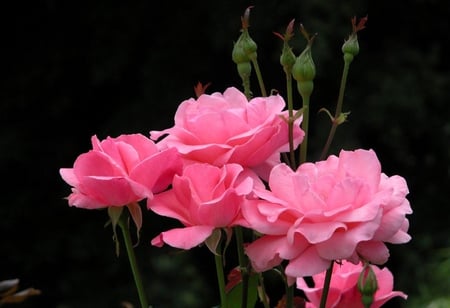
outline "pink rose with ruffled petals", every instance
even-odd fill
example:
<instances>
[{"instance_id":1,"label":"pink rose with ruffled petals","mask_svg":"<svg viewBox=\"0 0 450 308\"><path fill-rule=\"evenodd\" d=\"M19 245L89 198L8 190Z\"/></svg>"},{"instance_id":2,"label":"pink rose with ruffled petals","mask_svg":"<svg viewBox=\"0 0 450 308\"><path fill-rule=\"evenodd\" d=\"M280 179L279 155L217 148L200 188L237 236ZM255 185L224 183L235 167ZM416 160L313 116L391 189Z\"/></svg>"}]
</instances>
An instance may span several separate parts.
<instances>
[{"instance_id":1,"label":"pink rose with ruffled petals","mask_svg":"<svg viewBox=\"0 0 450 308\"><path fill-rule=\"evenodd\" d=\"M161 131L151 131L151 137L155 140L167 134L165 138L161 140L159 144L177 148L184 158L188 160L207 163L219 166L229 163L237 163L245 167L251 167L267 177L271 167L280 162L279 153L289 151L288 126L286 121L287 115L283 98L279 95L272 95L268 97L257 97L247 101L245 95L234 87L230 87L223 93L214 93L210 95L203 94L197 100L193 99L186 100L180 104L175 115L175 125L171 128ZM298 146L303 139L305 133L299 128L301 117L294 123L294 145Z\"/></svg>"},{"instance_id":2,"label":"pink rose with ruffled petals","mask_svg":"<svg viewBox=\"0 0 450 308\"><path fill-rule=\"evenodd\" d=\"M207 164L196 163L185 167L182 175L175 176L170 190L160 193L147 202L148 208L160 215L177 219L183 224L184 228L176 228L162 233L152 240L153 245L160 247L165 243L171 246L184 249L189 249L204 242L213 232L217 228L225 228L237 225L248 225L241 215L241 205L252 192L256 185L264 185L255 174L237 164L227 164L222 167L218 167Z\"/></svg>"},{"instance_id":3,"label":"pink rose with ruffled petals","mask_svg":"<svg viewBox=\"0 0 450 308\"><path fill-rule=\"evenodd\" d=\"M362 297L357 286L359 276L363 269L362 263L356 264L344 261L342 264L335 264L333 268L333 273L331 278L329 292L327 298L326 308L363 308ZM378 288L374 295L373 302L370 308L378 308L394 297L401 297L407 300L407 295L399 291L393 291L393 276L387 267L381 269L376 266L372 265L372 269L377 279ZM316 286L310 288L306 283L303 278L297 278L297 287L303 291L309 301L306 304L306 308L312 308L319 307L323 290L323 286L325 279L325 271L312 277Z\"/></svg>"},{"instance_id":4,"label":"pink rose with ruffled petals","mask_svg":"<svg viewBox=\"0 0 450 308\"><path fill-rule=\"evenodd\" d=\"M270 190L254 191L262 200L249 200L243 208L243 214L253 229L265 235L249 245L246 251L255 269L259 271L267 270L285 260L289 260L285 273L291 277L300 277L313 275L326 270L332 260L350 260L356 264L361 258L379 265L387 261L389 253L385 243L406 243L411 239L407 232L409 224L405 216L413 212L407 199L408 189L405 180L399 176L389 177L382 173L380 164L374 150L365 150L347 151L341 150L339 157L332 155L327 160L314 163L303 163L295 172L283 163L273 168L269 180Z\"/></svg>"},{"instance_id":5,"label":"pink rose with ruffled petals","mask_svg":"<svg viewBox=\"0 0 450 308\"><path fill-rule=\"evenodd\" d=\"M100 142L96 135L91 138L93 149L80 155L75 161L73 168L60 168L60 174L64 180L73 187L68 199L69 205L89 209L94 209L115 206L124 206L152 196L154 192L159 192L169 186L175 173L181 172L182 163L178 153L174 148L160 151L152 140L140 134L132 134L130 135L122 135L116 138L109 137Z\"/></svg>"}]
</instances>

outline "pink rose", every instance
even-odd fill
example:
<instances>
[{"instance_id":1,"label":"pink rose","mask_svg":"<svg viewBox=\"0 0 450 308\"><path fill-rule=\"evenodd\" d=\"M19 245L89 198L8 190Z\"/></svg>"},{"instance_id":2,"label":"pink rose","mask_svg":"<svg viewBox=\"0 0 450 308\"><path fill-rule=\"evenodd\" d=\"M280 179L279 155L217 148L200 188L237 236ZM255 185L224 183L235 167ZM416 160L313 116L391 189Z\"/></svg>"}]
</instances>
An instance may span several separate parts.
<instances>
[{"instance_id":1,"label":"pink rose","mask_svg":"<svg viewBox=\"0 0 450 308\"><path fill-rule=\"evenodd\" d=\"M314 163L304 163L295 172L283 163L273 168L269 180L270 190L254 191L262 200L251 200L243 208L243 213L251 228L265 235L249 245L246 250L256 271L267 270L285 260L289 260L286 270L287 275L293 277L310 276L326 270L332 260L349 260L356 263L362 258L376 264L384 264L390 254L384 242L399 244L408 242L411 238L407 233L409 224L404 215L413 213L407 199L408 189L405 180L399 176L389 177L382 173L380 164L374 151L366 150L347 151L341 150L339 157L332 155L327 160Z\"/></svg>"},{"instance_id":2,"label":"pink rose","mask_svg":"<svg viewBox=\"0 0 450 308\"><path fill-rule=\"evenodd\" d=\"M356 264L344 261L342 265L338 264L334 264L326 306L328 308L363 308L362 297L357 287L359 276L363 269L362 263ZM393 276L387 267L381 269L376 266L371 267L377 279L378 288L374 295L373 302L370 308L376 308L380 307L392 298L399 296L406 299L407 295L399 291L393 291ZM297 279L297 288L303 290L309 302L306 303L306 308L310 308L319 307L323 289L323 285L325 278L325 271L312 277L316 286L310 288L301 277Z\"/></svg>"},{"instance_id":3,"label":"pink rose","mask_svg":"<svg viewBox=\"0 0 450 308\"><path fill-rule=\"evenodd\" d=\"M217 93L210 95L203 94L197 100L193 99L186 100L180 104L175 115L175 125L171 128L161 131L151 131L151 137L155 140L167 134L165 138L161 140L159 144L177 148L184 158L188 160L207 163L219 166L229 163L237 163L245 167L250 167L267 176L272 166L280 162L279 153L288 151L288 126L286 121L287 115L283 98L279 95L274 95L267 97L257 97L247 102L245 95L234 87L230 87L223 94ZM294 122L294 142L296 147L303 140L304 132L299 128L301 117Z\"/></svg>"},{"instance_id":4,"label":"pink rose","mask_svg":"<svg viewBox=\"0 0 450 308\"><path fill-rule=\"evenodd\" d=\"M181 159L175 149L159 151L152 140L140 134L122 135L116 138L109 137L100 142L96 136L91 137L93 149L86 153L81 154L75 161L73 168L60 168L60 174L64 180L73 187L68 199L69 205L89 209L94 209L115 206L124 206L148 197L152 197L153 192L158 192L166 188L171 182L174 174L181 171Z\"/></svg>"},{"instance_id":5,"label":"pink rose","mask_svg":"<svg viewBox=\"0 0 450 308\"><path fill-rule=\"evenodd\" d=\"M183 224L184 228L178 228L163 232L152 240L153 245L160 247L165 243L178 248L189 249L203 242L213 233L214 229L230 227L237 225L247 225L241 214L241 206L247 195L251 194L255 185L263 185L254 173L237 164L228 164L221 167L197 163L186 166L182 175L176 175L173 180L172 189L158 194L152 200L148 200L148 208L160 215L177 219Z\"/></svg>"}]
</instances>

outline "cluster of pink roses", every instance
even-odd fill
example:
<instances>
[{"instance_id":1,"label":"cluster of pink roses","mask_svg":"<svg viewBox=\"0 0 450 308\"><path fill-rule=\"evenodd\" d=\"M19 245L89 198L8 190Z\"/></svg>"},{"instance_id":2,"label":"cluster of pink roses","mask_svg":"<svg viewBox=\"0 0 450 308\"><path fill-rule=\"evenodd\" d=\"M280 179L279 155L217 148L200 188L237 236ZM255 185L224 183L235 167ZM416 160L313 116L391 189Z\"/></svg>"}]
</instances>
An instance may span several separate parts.
<instances>
[{"instance_id":1,"label":"cluster of pink roses","mask_svg":"<svg viewBox=\"0 0 450 308\"><path fill-rule=\"evenodd\" d=\"M238 226L254 230L261 236L245 248L253 269L260 272L270 269L286 261L285 273L292 285L297 279L297 287L302 288L312 301L318 289L307 287L299 277L321 275L333 260L351 261L343 263L342 270L348 270L349 276L341 286L352 284L354 266L362 260L381 265L387 261L389 253L385 243L399 244L409 241L407 215L412 212L406 196L409 192L403 177L384 175L374 150L341 151L338 156L332 155L323 161L303 163L295 171L281 161L281 154L289 150L287 114L285 102L279 94L247 100L244 94L232 86L223 93L204 94L181 103L176 113L174 127L159 131L152 131L149 137L140 134L124 135L99 141L96 136L92 137L92 150L79 156L72 167L59 170L62 178L73 187L68 200L70 205L90 209L128 206L136 223L141 221L141 214L136 202L146 199L148 209L160 215L176 219L182 223L182 227L161 232L150 242L156 246L168 245L183 249L190 249L206 241L216 229ZM302 117L294 122L293 139L295 148L303 141L304 133L300 127ZM331 297L336 301L338 297L348 297L337 281L333 281ZM384 299L404 294L392 292L392 278L387 279L390 284L380 289Z\"/></svg>"}]
</instances>

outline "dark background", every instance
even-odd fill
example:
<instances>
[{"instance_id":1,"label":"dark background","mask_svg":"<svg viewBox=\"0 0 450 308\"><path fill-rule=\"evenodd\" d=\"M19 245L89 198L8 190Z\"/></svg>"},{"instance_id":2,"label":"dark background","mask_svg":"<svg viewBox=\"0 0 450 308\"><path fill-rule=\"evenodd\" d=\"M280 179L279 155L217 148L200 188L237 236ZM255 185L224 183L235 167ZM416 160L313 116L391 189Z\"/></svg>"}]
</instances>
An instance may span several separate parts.
<instances>
[{"instance_id":1,"label":"dark background","mask_svg":"<svg viewBox=\"0 0 450 308\"><path fill-rule=\"evenodd\" d=\"M119 307L122 300L139 306L125 250L117 259L114 253L111 227L104 228L107 218L106 211L91 211L68 207L65 199L71 188L59 177L58 168L71 166L78 155L90 149L90 137L95 134L101 139L126 133L143 133L172 126L174 112L181 101L194 96L193 87L198 81L212 83L207 92L222 91L229 86L242 86L231 57L233 43L239 35L240 17L247 6L252 5L250 34L258 44L258 57L267 88L276 88L284 95L284 75L278 63L281 42L271 31L283 32L290 19L296 19L296 35L293 41L294 51L298 56L305 44L298 30L300 21L310 33L319 32L312 50L318 73L312 98L310 149L311 160L319 153L329 127L326 115L316 113L322 106L334 111L342 67L341 45L350 32L350 17L368 15L368 1L267 1L187 2L157 1L17 1L1 10L1 40L2 44L0 98L0 173L2 177L0 207L0 280L20 278L21 288L34 287L42 290L42 295L30 299L21 307ZM368 27L359 34L361 51L351 66L344 105L344 111L351 111L349 121L338 129L332 152L337 153L339 149L374 148L387 175L398 174L406 178L410 189L409 199L415 212L409 216L412 242L402 245L390 246L391 257L387 265L395 276L395 289L409 294L409 301L391 300L391 306L422 307L431 300L450 295L449 278L450 271L449 234L450 166L449 71L448 54L449 6L441 1L414 0L405 4L390 2L388 7L371 7ZM136 250L150 302L156 307L211 307L219 302L213 258L205 246L181 253L167 247L160 249L150 246L149 239L176 223L145 212L141 243ZM234 266L231 247L229 267ZM257 92L257 82L253 79L253 90Z\"/></svg>"}]
</instances>

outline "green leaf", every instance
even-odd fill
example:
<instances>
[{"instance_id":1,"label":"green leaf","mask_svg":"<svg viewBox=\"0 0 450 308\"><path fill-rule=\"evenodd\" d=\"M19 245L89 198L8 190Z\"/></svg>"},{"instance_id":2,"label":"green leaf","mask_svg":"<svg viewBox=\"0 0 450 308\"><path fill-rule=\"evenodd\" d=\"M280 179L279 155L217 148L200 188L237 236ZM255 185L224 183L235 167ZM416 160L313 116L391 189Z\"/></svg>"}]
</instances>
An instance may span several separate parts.
<instances>
[{"instance_id":1,"label":"green leaf","mask_svg":"<svg viewBox=\"0 0 450 308\"><path fill-rule=\"evenodd\" d=\"M253 274L249 276L248 284L247 307L254 307L257 301L258 295L258 276ZM229 308L241 307L242 295L242 281L231 289L227 294L227 303Z\"/></svg>"}]
</instances>

